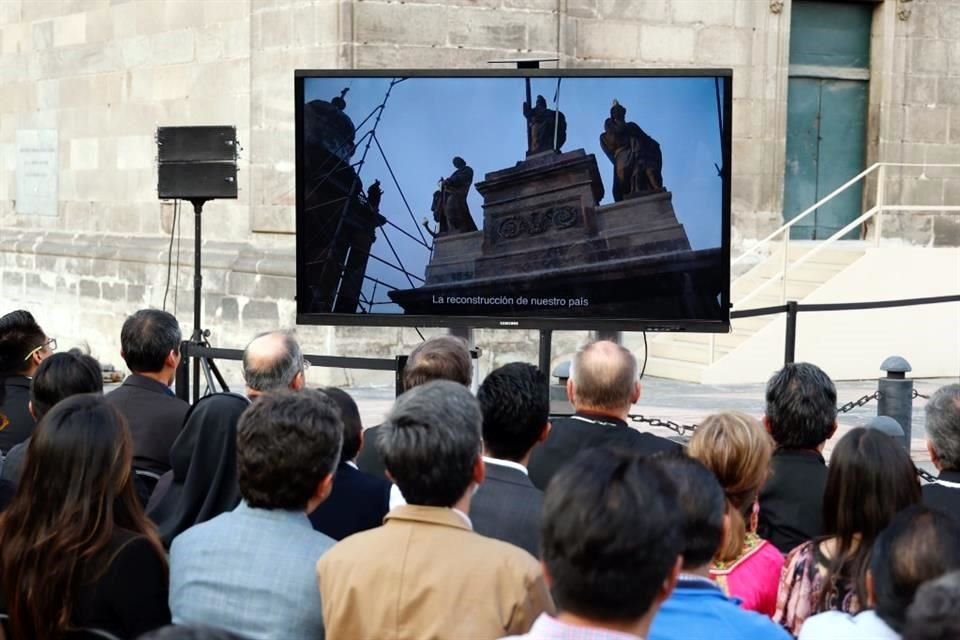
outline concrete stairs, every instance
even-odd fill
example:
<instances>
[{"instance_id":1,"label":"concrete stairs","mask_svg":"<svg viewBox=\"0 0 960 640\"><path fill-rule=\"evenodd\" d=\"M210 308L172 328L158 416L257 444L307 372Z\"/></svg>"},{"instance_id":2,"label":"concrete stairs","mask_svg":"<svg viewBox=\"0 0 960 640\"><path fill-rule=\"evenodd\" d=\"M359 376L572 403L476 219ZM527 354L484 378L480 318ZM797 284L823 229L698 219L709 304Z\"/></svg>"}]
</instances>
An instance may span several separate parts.
<instances>
[{"instance_id":1,"label":"concrete stairs","mask_svg":"<svg viewBox=\"0 0 960 640\"><path fill-rule=\"evenodd\" d=\"M776 320L776 315L731 320L731 333L712 336L713 352L711 356L711 335L699 333L677 333L648 335L648 355L646 375L686 381L703 382L707 368L720 366L723 358L738 349L760 330ZM827 282L862 257L866 250L866 243L859 241L834 242L801 265L789 268L786 292L788 300L802 301ZM737 303L780 271L784 262L781 248L760 261L732 282L731 295L735 309L757 308L782 304L781 295L783 284L779 281L772 283L742 306ZM819 243L812 241L791 241L788 258L791 264L806 254ZM642 340L638 334L624 337L627 348L642 352Z\"/></svg>"}]
</instances>

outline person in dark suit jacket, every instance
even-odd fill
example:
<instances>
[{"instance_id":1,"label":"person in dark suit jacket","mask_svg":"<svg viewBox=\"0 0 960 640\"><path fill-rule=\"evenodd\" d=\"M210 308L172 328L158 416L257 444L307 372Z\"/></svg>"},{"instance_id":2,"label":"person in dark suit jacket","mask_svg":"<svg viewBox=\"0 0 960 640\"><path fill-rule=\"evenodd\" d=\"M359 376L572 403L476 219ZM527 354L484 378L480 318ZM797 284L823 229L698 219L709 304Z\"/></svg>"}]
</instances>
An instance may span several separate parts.
<instances>
[{"instance_id":1,"label":"person in dark suit jacket","mask_svg":"<svg viewBox=\"0 0 960 640\"><path fill-rule=\"evenodd\" d=\"M601 446L649 455L660 452L675 452L683 448L676 442L631 428L625 421L632 406L640 398L641 390L637 375L638 369L636 359L630 351L611 341L600 340L589 343L575 354L567 384L567 395L576 412L570 418L556 418L551 420L552 428L545 442L533 450L529 465L530 477L536 487L544 491L554 474L582 450Z\"/></svg>"},{"instance_id":2,"label":"person in dark suit jacket","mask_svg":"<svg viewBox=\"0 0 960 640\"><path fill-rule=\"evenodd\" d=\"M156 533L145 517L133 489L131 439L123 417L100 395L81 393L59 402L40 422L33 436L19 489L0 518L0 612L9 614L9 636L16 638L61 638L68 628L97 627L122 638L131 638L169 623L167 559Z\"/></svg>"},{"instance_id":3,"label":"person in dark suit jacket","mask_svg":"<svg viewBox=\"0 0 960 640\"><path fill-rule=\"evenodd\" d=\"M925 408L925 429L928 437L927 445L931 460L940 473L936 481L922 487L923 501L927 506L938 509L960 520L960 384L953 384L942 387L932 395Z\"/></svg>"},{"instance_id":4,"label":"person in dark suit jacket","mask_svg":"<svg viewBox=\"0 0 960 640\"><path fill-rule=\"evenodd\" d=\"M472 380L472 367L471 356L466 343L458 337L446 335L425 340L410 353L403 372L403 387L405 391L434 380L447 380L459 383L469 388ZM380 425L369 428L366 432L357 460L357 466L361 471L379 477L386 478L384 462L376 443L380 429Z\"/></svg>"},{"instance_id":5,"label":"person in dark suit jacket","mask_svg":"<svg viewBox=\"0 0 960 640\"><path fill-rule=\"evenodd\" d=\"M544 493L536 488L528 477L527 465L532 449L546 438L549 431L549 383L545 375L532 365L521 363L511 363L491 372L480 386L477 395L483 417L482 429L484 451L485 477L471 501L470 516L476 533L508 542L524 549L539 558L539 539Z\"/></svg>"},{"instance_id":6,"label":"person in dark suit jacket","mask_svg":"<svg viewBox=\"0 0 960 640\"><path fill-rule=\"evenodd\" d=\"M760 509L757 534L770 542L785 554L797 546L823 534L823 499L827 478L827 469L822 453L825 443L837 431L836 388L828 375L817 366L807 363L791 363L771 377L766 390L766 413L762 422L777 444L771 462L770 477L761 489L758 500Z\"/></svg>"},{"instance_id":7,"label":"person in dark suit jacket","mask_svg":"<svg viewBox=\"0 0 960 640\"><path fill-rule=\"evenodd\" d=\"M14 446L28 439L35 426L35 420L29 409L31 380L41 362L56 350L56 340L47 337L32 315L26 310L16 310L0 316L0 453L5 454Z\"/></svg>"},{"instance_id":8,"label":"person in dark suit jacket","mask_svg":"<svg viewBox=\"0 0 960 640\"><path fill-rule=\"evenodd\" d=\"M121 332L121 354L131 372L120 387L105 396L127 419L133 439L135 468L159 476L170 470L170 449L182 428L189 405L174 395L170 388L180 359L179 349L181 333L177 319L169 313L155 309L142 309L125 319Z\"/></svg>"},{"instance_id":9,"label":"person in dark suit jacket","mask_svg":"<svg viewBox=\"0 0 960 640\"><path fill-rule=\"evenodd\" d=\"M337 541L355 533L380 526L389 509L391 483L382 478L367 474L357 469L354 461L363 441L363 429L357 405L347 393L337 388L325 388L320 390L339 406L343 427L343 444L331 494L308 516L314 528Z\"/></svg>"}]
</instances>

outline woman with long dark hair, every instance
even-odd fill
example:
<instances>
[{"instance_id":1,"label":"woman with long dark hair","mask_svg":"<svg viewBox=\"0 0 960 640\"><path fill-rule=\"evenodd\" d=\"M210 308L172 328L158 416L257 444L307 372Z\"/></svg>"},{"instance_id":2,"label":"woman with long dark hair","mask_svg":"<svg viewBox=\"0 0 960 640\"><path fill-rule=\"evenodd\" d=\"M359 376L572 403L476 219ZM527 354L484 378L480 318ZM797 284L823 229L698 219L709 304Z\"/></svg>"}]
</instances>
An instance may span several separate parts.
<instances>
[{"instance_id":1,"label":"woman with long dark hair","mask_svg":"<svg viewBox=\"0 0 960 640\"><path fill-rule=\"evenodd\" d=\"M831 456L824 496L823 510L824 536L800 545L789 553L782 575L774 619L796 636L807 617L821 612L835 610L856 614L865 608L867 600L866 575L873 543L898 512L920 501L921 494L915 468L907 452L896 440L876 430L857 428L847 433L838 443Z\"/></svg>"},{"instance_id":2,"label":"woman with long dark hair","mask_svg":"<svg viewBox=\"0 0 960 640\"><path fill-rule=\"evenodd\" d=\"M134 492L132 465L132 446L129 431L120 414L100 396L84 394L62 400L41 420L32 437L17 494L0 519L0 606L9 616L9 628L14 638L56 640L68 630L85 627L99 628L127 639L169 623L167 562L156 532L146 519Z\"/></svg>"}]
</instances>

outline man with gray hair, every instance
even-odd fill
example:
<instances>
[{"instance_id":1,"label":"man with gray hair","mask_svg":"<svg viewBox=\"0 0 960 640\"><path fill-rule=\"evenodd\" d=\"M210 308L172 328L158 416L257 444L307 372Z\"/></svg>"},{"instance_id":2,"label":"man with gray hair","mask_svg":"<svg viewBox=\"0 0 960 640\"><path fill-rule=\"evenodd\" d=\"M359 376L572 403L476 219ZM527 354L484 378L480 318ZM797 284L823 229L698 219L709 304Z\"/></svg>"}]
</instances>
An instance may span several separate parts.
<instances>
[{"instance_id":1,"label":"man with gray hair","mask_svg":"<svg viewBox=\"0 0 960 640\"><path fill-rule=\"evenodd\" d=\"M925 408L926 420L927 445L931 460L940 473L935 483L923 486L923 501L928 506L939 509L960 519L960 384L951 384L941 388L932 395Z\"/></svg>"},{"instance_id":2,"label":"man with gray hair","mask_svg":"<svg viewBox=\"0 0 960 640\"><path fill-rule=\"evenodd\" d=\"M629 350L611 341L601 340L587 343L574 357L567 385L567 395L576 412L570 418L556 418L551 420L552 428L545 442L532 450L529 466L530 479L537 488L545 490L554 474L583 449L605 446L649 455L663 451L679 451L682 447L673 441L631 428L626 421L633 404L639 400L641 393L636 359Z\"/></svg>"},{"instance_id":3,"label":"man with gray hair","mask_svg":"<svg viewBox=\"0 0 960 640\"><path fill-rule=\"evenodd\" d=\"M540 613L554 611L538 562L528 552L507 543L475 534L468 514L474 490L484 479L480 405L465 386L449 381L434 381L416 387L398 398L381 429L378 442L389 476L397 483L408 503L389 512L382 527L360 532L343 539L319 560L316 568L327 636L333 638L434 638L438 640L469 638L495 638L527 631Z\"/></svg>"},{"instance_id":4,"label":"man with gray hair","mask_svg":"<svg viewBox=\"0 0 960 640\"><path fill-rule=\"evenodd\" d=\"M304 359L300 346L291 331L272 331L259 334L248 344L243 354L242 364L246 388L245 393L249 399L253 399L265 393L284 389L301 390L305 385L305 372L310 364Z\"/></svg>"}]
</instances>

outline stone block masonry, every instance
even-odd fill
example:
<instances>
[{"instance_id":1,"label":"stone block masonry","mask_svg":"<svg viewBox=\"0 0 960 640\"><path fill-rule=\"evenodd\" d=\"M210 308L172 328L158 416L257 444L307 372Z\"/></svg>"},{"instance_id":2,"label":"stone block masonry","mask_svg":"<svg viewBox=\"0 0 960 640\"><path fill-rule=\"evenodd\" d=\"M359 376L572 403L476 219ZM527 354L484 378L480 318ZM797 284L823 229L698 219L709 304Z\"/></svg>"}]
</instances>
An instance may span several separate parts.
<instances>
[{"instance_id":1,"label":"stone block masonry","mask_svg":"<svg viewBox=\"0 0 960 640\"><path fill-rule=\"evenodd\" d=\"M294 222L293 70L297 68L485 68L491 59L559 57L563 67L729 67L734 69L732 200L734 252L781 224L789 41L789 2L777 13L766 0L118 0L0 0L0 257L0 312L19 305L34 309L46 328L68 345L86 341L100 358L120 366L117 335L124 316L137 307L163 304L173 209L157 202L154 133L158 125L234 124L242 144L238 200L212 202L204 211L204 321L217 345L241 347L255 332L294 322L293 226ZM912 0L907 20L897 18L899 3L889 0L875 5L868 161L960 162L955 152L960 138L960 4L955 0ZM24 129L57 129L59 139L58 216L16 215L16 133ZM409 351L420 337L411 329L301 327L300 332L310 351L334 354L391 356ZM899 193L933 205L957 200L959 175L904 171L892 174L888 197ZM477 331L484 370L512 359L536 360L536 340L533 332ZM175 270L167 301L187 328L192 324L192 212L184 208L180 268ZM921 244L957 242L956 224L932 212L921 219L897 215L884 231ZM390 374L329 371L312 373L318 383L393 383ZM559 333L554 340L556 354L571 351L584 333Z\"/></svg>"}]
</instances>

